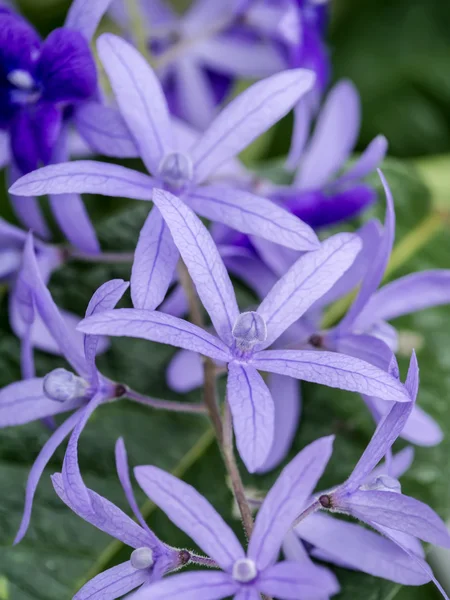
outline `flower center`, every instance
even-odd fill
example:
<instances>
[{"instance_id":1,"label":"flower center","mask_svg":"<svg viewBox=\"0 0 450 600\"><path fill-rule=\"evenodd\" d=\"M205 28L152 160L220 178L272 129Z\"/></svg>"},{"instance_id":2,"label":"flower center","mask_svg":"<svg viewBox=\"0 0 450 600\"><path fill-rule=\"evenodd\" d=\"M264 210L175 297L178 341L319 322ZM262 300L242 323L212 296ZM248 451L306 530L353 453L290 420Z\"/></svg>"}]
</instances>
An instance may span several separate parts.
<instances>
[{"instance_id":1,"label":"flower center","mask_svg":"<svg viewBox=\"0 0 450 600\"><path fill-rule=\"evenodd\" d=\"M370 482L360 487L362 490L379 491L384 491L388 492L401 493L401 486L400 482L396 479L388 475L379 475Z\"/></svg>"},{"instance_id":2,"label":"flower center","mask_svg":"<svg viewBox=\"0 0 450 600\"><path fill-rule=\"evenodd\" d=\"M189 156L178 152L167 154L161 161L159 168L159 176L166 186L175 190L178 191L187 185L193 178L193 163Z\"/></svg>"},{"instance_id":3,"label":"flower center","mask_svg":"<svg viewBox=\"0 0 450 600\"><path fill-rule=\"evenodd\" d=\"M144 570L149 568L154 565L154 561L153 552L151 548L146 547L142 547L133 551L130 558L131 565L134 569L139 570Z\"/></svg>"},{"instance_id":4,"label":"flower center","mask_svg":"<svg viewBox=\"0 0 450 600\"><path fill-rule=\"evenodd\" d=\"M16 69L9 72L7 76L8 82L11 84L12 88L10 92L11 101L16 104L23 105L36 103L41 95L41 91L32 76L28 71L20 69Z\"/></svg>"},{"instance_id":5,"label":"flower center","mask_svg":"<svg viewBox=\"0 0 450 600\"><path fill-rule=\"evenodd\" d=\"M45 395L50 399L62 403L79 398L85 397L88 391L88 384L85 380L62 368L58 368L48 374L44 379L43 388Z\"/></svg>"},{"instance_id":6,"label":"flower center","mask_svg":"<svg viewBox=\"0 0 450 600\"><path fill-rule=\"evenodd\" d=\"M254 347L257 343L264 342L267 337L267 327L265 321L257 312L251 311L240 314L235 323L232 332L234 338L239 349L244 351L249 350Z\"/></svg>"},{"instance_id":7,"label":"flower center","mask_svg":"<svg viewBox=\"0 0 450 600\"><path fill-rule=\"evenodd\" d=\"M257 570L255 562L252 560L247 558L236 560L233 566L232 575L234 580L241 583L247 583L252 581L256 578L257 574Z\"/></svg>"}]
</instances>

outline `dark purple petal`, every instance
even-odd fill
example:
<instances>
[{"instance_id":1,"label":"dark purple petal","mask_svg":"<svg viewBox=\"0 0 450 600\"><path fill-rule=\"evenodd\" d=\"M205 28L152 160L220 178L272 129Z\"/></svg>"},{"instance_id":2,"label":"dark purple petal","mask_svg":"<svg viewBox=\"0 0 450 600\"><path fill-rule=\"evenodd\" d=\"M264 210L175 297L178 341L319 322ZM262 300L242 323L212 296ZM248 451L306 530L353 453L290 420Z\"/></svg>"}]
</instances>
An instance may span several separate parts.
<instances>
[{"instance_id":1,"label":"dark purple petal","mask_svg":"<svg viewBox=\"0 0 450 600\"><path fill-rule=\"evenodd\" d=\"M43 87L43 98L50 102L79 102L90 98L95 94L97 87L97 75L95 63L87 41L80 33L64 28L57 28L48 36L43 45L37 71L37 75Z\"/></svg>"},{"instance_id":2,"label":"dark purple petal","mask_svg":"<svg viewBox=\"0 0 450 600\"><path fill-rule=\"evenodd\" d=\"M40 37L31 25L24 18L14 13L4 12L0 14L0 62L3 77L6 77L8 73L14 70L25 70L33 74L36 64L36 60L41 44Z\"/></svg>"}]
</instances>

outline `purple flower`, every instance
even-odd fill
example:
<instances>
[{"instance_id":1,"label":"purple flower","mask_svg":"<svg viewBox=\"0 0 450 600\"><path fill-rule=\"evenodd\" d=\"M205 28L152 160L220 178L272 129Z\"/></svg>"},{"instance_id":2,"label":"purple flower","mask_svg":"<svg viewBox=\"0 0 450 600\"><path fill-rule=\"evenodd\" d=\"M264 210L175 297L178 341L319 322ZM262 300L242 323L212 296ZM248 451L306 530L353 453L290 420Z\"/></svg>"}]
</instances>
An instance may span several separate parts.
<instances>
[{"instance_id":1,"label":"purple flower","mask_svg":"<svg viewBox=\"0 0 450 600\"><path fill-rule=\"evenodd\" d=\"M189 485L153 466L143 466L135 468L135 476L142 488L152 501L160 507L177 526L188 534L217 565L221 570L197 571L174 575L137 592L132 596L134 600L154 600L161 599L182 600L202 599L219 600L233 595L236 600L256 600L260 593L286 600L304 597L318 600L338 592L339 587L335 578L331 573L308 562L300 570L297 562L289 561L277 562L282 542L298 513L298 509L306 499L303 489L317 483L331 454L333 437L318 439L306 448L285 468L267 496L258 514L246 553L234 533L205 498Z\"/></svg>"},{"instance_id":2,"label":"purple flower","mask_svg":"<svg viewBox=\"0 0 450 600\"><path fill-rule=\"evenodd\" d=\"M179 199L167 192L154 189L154 201L166 222L175 243L191 275L203 304L209 315L218 337L214 336L190 323L163 313L145 310L125 309L104 312L81 322L79 329L87 333L137 337L168 344L196 352L228 365L227 398L232 412L238 449L249 471L253 472L263 464L272 445L274 426L274 409L271 394L258 370L269 372L349 390L362 392L386 400L407 402L411 399L395 377L363 361L335 353L312 351L280 350L266 350L319 298L330 289L339 278L351 265L360 249L359 238L350 234L340 234L324 242L319 250L305 254L272 289L257 310L240 314L231 281L210 234L192 211Z\"/></svg>"},{"instance_id":3,"label":"purple flower","mask_svg":"<svg viewBox=\"0 0 450 600\"><path fill-rule=\"evenodd\" d=\"M238 191L224 184L204 184L211 177L220 175L220 168L228 163L255 138L286 114L304 93L312 87L314 77L310 72L299 70L287 71L255 84L226 107L197 142L191 146L191 140L172 125L164 95L157 78L142 56L126 42L108 33L99 38L98 47L100 56L111 81L120 109L146 165L153 177L116 165L87 161L82 161L46 167L24 177L12 187L13 192L28 196L35 194L95 193L152 201L154 188L163 188L180 196L200 215L214 221L220 221L245 233L251 233L299 250L317 249L318 241L311 228L275 204L245 191ZM131 281L132 297L135 307L153 309L161 303L171 282L178 257L178 251L159 211L153 209L144 225L136 250Z\"/></svg>"},{"instance_id":4,"label":"purple flower","mask_svg":"<svg viewBox=\"0 0 450 600\"><path fill-rule=\"evenodd\" d=\"M69 326L60 313L44 283L33 247L33 237L29 235L25 245L23 266L14 295L18 310L21 314L24 329L22 362L24 373L30 378L8 385L0 391L0 427L9 427L51 417L65 412L74 411L53 433L40 452L31 470L27 484L25 508L22 523L16 538L16 543L23 539L29 524L34 494L43 470L55 451L84 415L82 408L86 405L92 409L100 403L123 396L128 390L108 380L99 373L95 365L95 358L101 339L97 336L81 336ZM59 347L60 351L72 367L75 373L59 368L43 377L34 377L34 365L30 338L37 314ZM114 307L129 285L121 280L113 280L105 284L96 292L87 309L87 316Z\"/></svg>"},{"instance_id":5,"label":"purple flower","mask_svg":"<svg viewBox=\"0 0 450 600\"><path fill-rule=\"evenodd\" d=\"M81 518L133 549L129 560L98 575L83 586L75 595L73 600L113 600L139 587L146 587L163 576L166 572L176 569L190 561L189 551L174 549L160 541L147 525L138 507L131 485L125 447L122 439L118 439L116 446L116 462L117 470L126 498L136 517L138 524L109 501L85 486L76 464L78 488L76 496L68 494L64 475L56 474L51 477L55 490L64 503ZM86 504L79 500L87 498Z\"/></svg>"},{"instance_id":6,"label":"purple flower","mask_svg":"<svg viewBox=\"0 0 450 600\"><path fill-rule=\"evenodd\" d=\"M97 73L89 42L110 0L77 0L72 4L64 27L54 30L44 42L24 18L12 11L2 12L0 16L0 67L1 91L0 96L1 166L9 165L8 177L11 184L24 174L34 170L41 165L68 161L69 155L70 134L69 129L72 122L95 150L114 156L136 156L136 149L123 122L117 112L100 104L97 97ZM70 193L57 200L51 195L50 204L61 229L72 244L87 252L94 253L99 251L98 240L80 197ZM36 198L12 195L13 206L20 220L42 238L48 238L50 233Z\"/></svg>"}]
</instances>

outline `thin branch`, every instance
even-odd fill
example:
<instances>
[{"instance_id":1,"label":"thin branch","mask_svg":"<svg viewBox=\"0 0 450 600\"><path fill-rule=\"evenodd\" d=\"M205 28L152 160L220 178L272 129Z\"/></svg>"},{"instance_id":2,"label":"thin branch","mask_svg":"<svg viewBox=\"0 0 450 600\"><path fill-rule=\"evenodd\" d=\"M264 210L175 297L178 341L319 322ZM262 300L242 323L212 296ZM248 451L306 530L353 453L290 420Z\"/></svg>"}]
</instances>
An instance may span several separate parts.
<instances>
[{"instance_id":1,"label":"thin branch","mask_svg":"<svg viewBox=\"0 0 450 600\"><path fill-rule=\"evenodd\" d=\"M152 398L138 393L128 388L124 396L136 402L156 409L175 412L180 412L194 414L207 414L208 412L206 407L204 404L173 401Z\"/></svg>"},{"instance_id":2,"label":"thin branch","mask_svg":"<svg viewBox=\"0 0 450 600\"><path fill-rule=\"evenodd\" d=\"M76 260L86 262L90 262L106 264L132 264L134 259L134 253L108 252L104 252L97 254L92 254L80 251L70 247L67 251L67 255L70 260Z\"/></svg>"}]
</instances>

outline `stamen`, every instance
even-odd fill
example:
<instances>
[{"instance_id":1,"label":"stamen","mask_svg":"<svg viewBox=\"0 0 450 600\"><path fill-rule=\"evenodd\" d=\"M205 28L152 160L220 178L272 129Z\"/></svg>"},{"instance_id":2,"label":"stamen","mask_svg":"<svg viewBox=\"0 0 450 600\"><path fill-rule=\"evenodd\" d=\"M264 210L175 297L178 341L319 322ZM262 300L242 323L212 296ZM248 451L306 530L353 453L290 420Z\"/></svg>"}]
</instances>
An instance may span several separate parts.
<instances>
[{"instance_id":1,"label":"stamen","mask_svg":"<svg viewBox=\"0 0 450 600\"><path fill-rule=\"evenodd\" d=\"M234 580L243 583L247 583L252 581L256 578L257 574L257 570L255 562L252 560L247 558L236 560L233 566L232 575Z\"/></svg>"},{"instance_id":2,"label":"stamen","mask_svg":"<svg viewBox=\"0 0 450 600\"><path fill-rule=\"evenodd\" d=\"M146 547L142 547L133 551L130 558L131 565L134 569L139 570L144 570L149 568L154 565L154 561L153 552L151 548Z\"/></svg>"},{"instance_id":3,"label":"stamen","mask_svg":"<svg viewBox=\"0 0 450 600\"><path fill-rule=\"evenodd\" d=\"M86 396L89 385L85 380L62 368L58 368L48 374L45 378L43 384L43 389L45 394L49 399L60 402L65 402Z\"/></svg>"},{"instance_id":4,"label":"stamen","mask_svg":"<svg viewBox=\"0 0 450 600\"><path fill-rule=\"evenodd\" d=\"M267 335L267 327L265 321L257 312L252 311L241 313L235 323L232 332L232 334L236 341L239 348L245 350L250 349L258 343L266 341Z\"/></svg>"},{"instance_id":5,"label":"stamen","mask_svg":"<svg viewBox=\"0 0 450 600\"><path fill-rule=\"evenodd\" d=\"M189 156L178 152L167 154L161 161L159 168L159 176L167 186L171 187L178 190L182 188L193 179L193 163Z\"/></svg>"},{"instance_id":6,"label":"stamen","mask_svg":"<svg viewBox=\"0 0 450 600\"><path fill-rule=\"evenodd\" d=\"M401 493L401 484L397 479L392 477L388 475L379 475L368 483L361 486L360 490L381 491L392 492L397 493Z\"/></svg>"}]
</instances>

